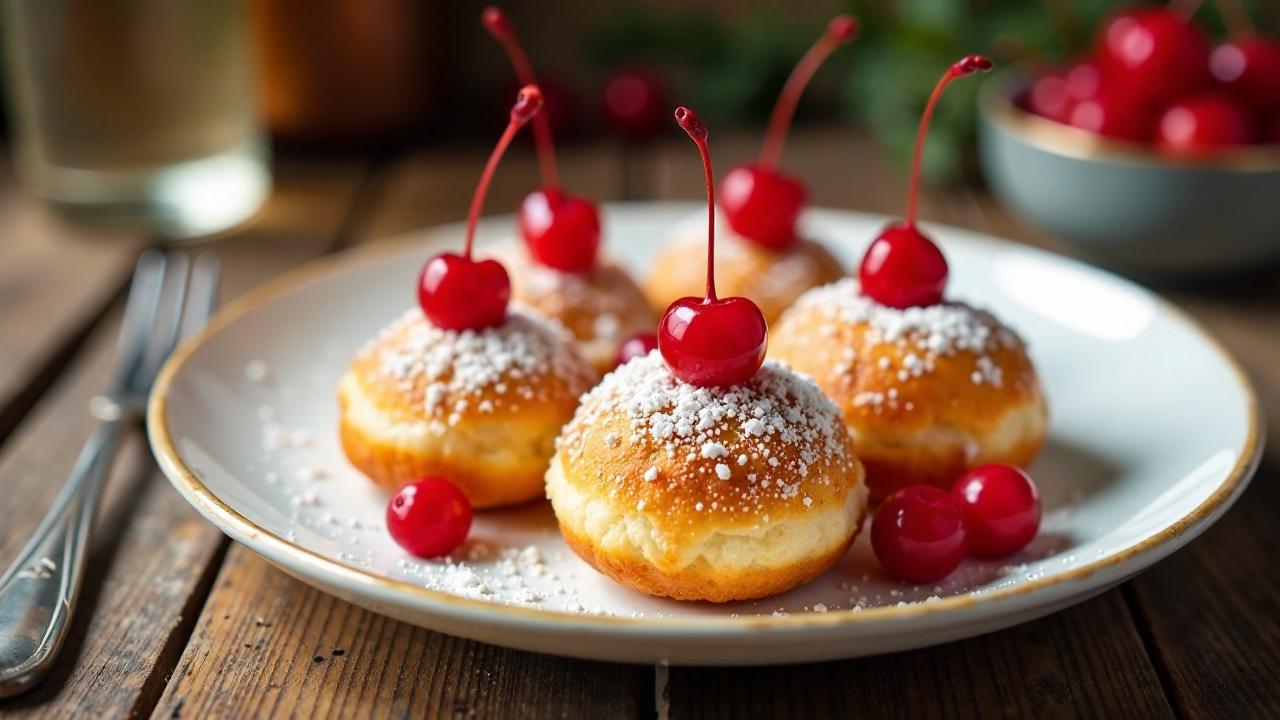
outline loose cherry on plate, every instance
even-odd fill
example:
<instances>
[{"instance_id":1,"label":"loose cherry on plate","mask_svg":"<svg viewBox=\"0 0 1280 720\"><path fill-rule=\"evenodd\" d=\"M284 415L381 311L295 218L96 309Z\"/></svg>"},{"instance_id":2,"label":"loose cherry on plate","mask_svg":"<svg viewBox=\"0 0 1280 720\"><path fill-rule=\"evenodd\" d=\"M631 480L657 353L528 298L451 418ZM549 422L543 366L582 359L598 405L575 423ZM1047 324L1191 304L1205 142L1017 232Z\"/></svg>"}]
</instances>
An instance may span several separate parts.
<instances>
[{"instance_id":1,"label":"loose cherry on plate","mask_svg":"<svg viewBox=\"0 0 1280 720\"><path fill-rule=\"evenodd\" d=\"M458 547L465 539L471 526L473 514L470 502L457 486L443 478L427 477L407 484L398 489L389 500L386 513L387 528L394 541L408 552L418 557L429 558L446 555Z\"/></svg>"},{"instance_id":2,"label":"loose cherry on plate","mask_svg":"<svg viewBox=\"0 0 1280 720\"><path fill-rule=\"evenodd\" d=\"M685 296L671 304L661 320L657 334L659 350L673 375L687 383L700 386L719 386L735 384L750 379L762 366L767 346L767 324L759 308L749 299L741 297L717 298L714 279L715 211L713 174L707 142L707 129L695 112L680 106L675 112L676 120L698 147L704 168L708 207L708 242L706 295L702 298Z\"/></svg>"},{"instance_id":3,"label":"loose cherry on plate","mask_svg":"<svg viewBox=\"0 0 1280 720\"><path fill-rule=\"evenodd\" d=\"M476 261L471 258L475 231L486 193L500 159L516 133L541 110L542 100L538 86L528 85L520 90L511 111L508 125L496 145L482 173L470 207L463 255L444 253L431 258L423 267L418 281L418 297L420 305L428 319L438 327L451 330L480 329L500 324L504 320L510 297L510 281L505 268L495 260Z\"/></svg>"},{"instance_id":4,"label":"loose cherry on plate","mask_svg":"<svg viewBox=\"0 0 1280 720\"><path fill-rule=\"evenodd\" d=\"M965 516L968 550L971 555L987 558L1006 557L1025 547L1037 534L1041 517L1041 508L1037 489L1029 476L1019 468L1003 464L988 464L974 469L962 476L951 489L951 495L960 506Z\"/></svg>"},{"instance_id":5,"label":"loose cherry on plate","mask_svg":"<svg viewBox=\"0 0 1280 720\"><path fill-rule=\"evenodd\" d=\"M947 576L959 566L966 554L966 530L964 514L956 500L943 490L928 485L912 485L896 492L881 502L875 514L871 530L872 547L877 558L886 571L898 579L915 583L934 582Z\"/></svg>"},{"instance_id":6,"label":"loose cherry on plate","mask_svg":"<svg viewBox=\"0 0 1280 720\"><path fill-rule=\"evenodd\" d=\"M832 19L824 33L799 62L784 85L770 118L759 158L755 164L735 167L726 175L722 186L720 202L726 221L737 234L760 245L777 250L789 248L797 239L795 226L808 192L801 181L777 170L788 130L801 94L816 71L835 49L852 39L858 30L857 21L850 15L841 15Z\"/></svg>"},{"instance_id":7,"label":"loose cherry on plate","mask_svg":"<svg viewBox=\"0 0 1280 720\"><path fill-rule=\"evenodd\" d=\"M1211 82L1208 65L1210 46L1205 35L1189 18L1198 6L1197 2L1177 9L1163 8L1142 8L1123 11L1110 18L1099 32L1096 54L1105 72L1123 87L1121 91L1132 104L1162 104L1180 95L1202 89Z\"/></svg>"},{"instance_id":8,"label":"loose cherry on plate","mask_svg":"<svg viewBox=\"0 0 1280 720\"><path fill-rule=\"evenodd\" d=\"M597 208L592 201L566 193L560 186L550 123L544 113L534 119L535 142L544 184L524 199L518 214L518 223L522 236L533 259L542 265L565 272L585 272L594 267L600 244L600 222ZM491 36L506 50L520 82L526 85L537 83L532 68L507 16L498 8L491 6L482 11L482 23Z\"/></svg>"},{"instance_id":9,"label":"loose cherry on plate","mask_svg":"<svg viewBox=\"0 0 1280 720\"><path fill-rule=\"evenodd\" d=\"M1159 148L1167 152L1190 155L1216 151L1228 147L1246 144L1254 140L1256 132L1250 113L1232 97L1223 93L1203 93L1179 100L1168 107L1162 115L1157 126L1156 141Z\"/></svg>"},{"instance_id":10,"label":"loose cherry on plate","mask_svg":"<svg viewBox=\"0 0 1280 720\"><path fill-rule=\"evenodd\" d=\"M916 137L906 213L903 222L889 226L871 243L862 261L859 271L862 292L880 304L895 308L933 305L942 301L948 275L947 262L937 245L919 230L916 224L921 162L924 145L933 111L945 87L955 78L990 70L993 64L983 56L967 56L953 64L943 75L935 87L925 107Z\"/></svg>"},{"instance_id":11,"label":"loose cherry on plate","mask_svg":"<svg viewBox=\"0 0 1280 720\"><path fill-rule=\"evenodd\" d=\"M649 332L642 332L631 336L620 345L615 366L620 366L637 357L642 357L647 355L654 349L658 347L657 333Z\"/></svg>"}]
</instances>

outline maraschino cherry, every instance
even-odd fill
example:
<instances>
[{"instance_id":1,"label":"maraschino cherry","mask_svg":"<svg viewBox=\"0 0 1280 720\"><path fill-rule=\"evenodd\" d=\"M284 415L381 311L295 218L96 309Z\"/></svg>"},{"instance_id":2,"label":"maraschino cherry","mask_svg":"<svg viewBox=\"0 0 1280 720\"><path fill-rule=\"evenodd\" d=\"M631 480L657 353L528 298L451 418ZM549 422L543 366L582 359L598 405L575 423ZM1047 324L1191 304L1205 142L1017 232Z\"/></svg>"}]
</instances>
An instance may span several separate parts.
<instances>
[{"instance_id":1,"label":"maraschino cherry","mask_svg":"<svg viewBox=\"0 0 1280 720\"><path fill-rule=\"evenodd\" d=\"M475 230L488 188L499 161L515 135L542 108L542 97L537 85L527 85L520 90L511 111L508 124L490 156L479 181L470 207L463 254L443 253L432 258L423 266L418 283L418 297L421 308L429 320L438 327L451 330L482 329L503 323L510 297L510 280L505 268L495 260L473 261L472 252Z\"/></svg>"},{"instance_id":2,"label":"maraschino cherry","mask_svg":"<svg viewBox=\"0 0 1280 720\"><path fill-rule=\"evenodd\" d=\"M545 114L534 119L534 136L544 186L529 194L522 203L518 215L518 222L522 236L533 259L542 265L565 272L585 272L594 267L600 243L600 222L596 205L589 200L571 195L560 187L550 124ZM483 10L482 23L486 29L505 49L521 83L528 85L537 83L532 68L507 16L498 8L490 6Z\"/></svg>"},{"instance_id":3,"label":"maraschino cherry","mask_svg":"<svg viewBox=\"0 0 1280 720\"><path fill-rule=\"evenodd\" d=\"M1178 2L1179 7L1161 8L1142 8L1120 12L1105 23L1098 37L1097 56L1104 72L1123 89L1116 91L1125 94L1131 102L1158 105L1169 101L1177 96L1204 88L1211 82L1208 64L1210 46L1205 34L1190 20L1200 2Z\"/></svg>"},{"instance_id":4,"label":"maraschino cherry","mask_svg":"<svg viewBox=\"0 0 1280 720\"><path fill-rule=\"evenodd\" d=\"M739 235L760 245L777 250L783 250L793 245L797 238L795 226L807 194L804 184L798 179L780 172L778 168L787 133L801 94L817 70L836 48L852 39L858 30L857 22L851 15L841 15L832 19L824 33L799 62L787 80L771 115L757 163L733 168L725 177L721 193L720 204L729 225Z\"/></svg>"},{"instance_id":5,"label":"maraschino cherry","mask_svg":"<svg viewBox=\"0 0 1280 720\"><path fill-rule=\"evenodd\" d=\"M899 309L937 304L942 301L948 275L947 262L938 246L917 228L916 224L922 155L929 124L935 107L945 87L956 78L992 69L992 63L987 58L975 55L966 57L954 63L943 75L935 87L925 107L916 137L906 213L903 222L888 227L871 243L862 261L859 272L862 292L880 304Z\"/></svg>"},{"instance_id":6,"label":"maraschino cherry","mask_svg":"<svg viewBox=\"0 0 1280 720\"><path fill-rule=\"evenodd\" d=\"M956 482L950 493L965 514L968 551L971 555L989 558L1005 557L1022 549L1036 536L1041 518L1041 507L1037 489L1027 474L1019 468L1004 464L988 464L969 471Z\"/></svg>"},{"instance_id":7,"label":"maraschino cherry","mask_svg":"<svg viewBox=\"0 0 1280 720\"><path fill-rule=\"evenodd\" d=\"M966 554L966 530L964 513L954 498L945 491L926 485L912 485L896 492L881 502L875 514L871 530L872 547L877 558L886 571L898 579L915 583L934 582L947 576L959 566Z\"/></svg>"},{"instance_id":8,"label":"maraschino cherry","mask_svg":"<svg viewBox=\"0 0 1280 720\"><path fill-rule=\"evenodd\" d=\"M429 558L443 556L457 548L467 537L473 518L472 506L463 492L454 484L441 478L429 477L408 483L397 490L389 500L386 515L387 528L394 541L408 552L418 557Z\"/></svg>"},{"instance_id":9,"label":"maraschino cherry","mask_svg":"<svg viewBox=\"0 0 1280 720\"><path fill-rule=\"evenodd\" d=\"M671 304L661 320L658 331L658 347L672 374L685 382L699 386L724 386L746 381L756 374L763 362L767 346L767 324L759 308L749 299L742 297L717 298L714 277L715 217L713 174L707 141L707 129L695 112L685 107L675 109L676 120L698 147L704 168L708 207L708 243L706 297L684 297Z\"/></svg>"}]
</instances>

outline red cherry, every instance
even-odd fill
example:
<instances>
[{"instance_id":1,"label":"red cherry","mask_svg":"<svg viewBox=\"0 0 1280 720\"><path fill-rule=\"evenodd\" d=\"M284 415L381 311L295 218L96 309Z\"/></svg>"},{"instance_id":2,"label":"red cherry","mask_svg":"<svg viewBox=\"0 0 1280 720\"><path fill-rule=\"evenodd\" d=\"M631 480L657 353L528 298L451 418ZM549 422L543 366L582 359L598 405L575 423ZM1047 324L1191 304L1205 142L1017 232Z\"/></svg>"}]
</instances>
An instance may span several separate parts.
<instances>
[{"instance_id":1,"label":"red cherry","mask_svg":"<svg viewBox=\"0 0 1280 720\"><path fill-rule=\"evenodd\" d=\"M647 356L650 352L658 347L657 335L652 332L642 332L627 338L620 346L614 367L625 364L634 358Z\"/></svg>"},{"instance_id":2,"label":"red cherry","mask_svg":"<svg viewBox=\"0 0 1280 720\"><path fill-rule=\"evenodd\" d=\"M1249 113L1238 103L1226 94L1206 93L1182 99L1168 107L1162 115L1157 127L1157 144L1162 150L1178 154L1201 154L1251 142L1255 136L1255 129Z\"/></svg>"},{"instance_id":3,"label":"red cherry","mask_svg":"<svg viewBox=\"0 0 1280 720\"><path fill-rule=\"evenodd\" d=\"M1037 489L1028 475L1018 467L1002 464L989 464L974 469L962 476L952 488L951 494L965 515L968 550L971 555L987 558L1006 557L1025 547L1037 534L1041 517L1041 509Z\"/></svg>"},{"instance_id":4,"label":"red cherry","mask_svg":"<svg viewBox=\"0 0 1280 720\"><path fill-rule=\"evenodd\" d=\"M944 89L955 78L990 70L993 64L983 56L968 56L956 62L946 71L936 85L925 107L916 137L911 177L909 183L907 209L903 223L889 226L869 246L858 271L862 292L880 304L896 308L936 304L942 301L948 274L947 263L939 248L926 236L918 230L916 225L921 159L931 117Z\"/></svg>"},{"instance_id":5,"label":"red cherry","mask_svg":"<svg viewBox=\"0 0 1280 720\"><path fill-rule=\"evenodd\" d=\"M735 297L713 300L696 297L684 297L671 304L659 324L658 344L664 359L675 376L688 383L700 386L720 386L740 383L753 377L763 363L767 347L767 324L759 308L747 298Z\"/></svg>"},{"instance_id":6,"label":"red cherry","mask_svg":"<svg viewBox=\"0 0 1280 720\"><path fill-rule=\"evenodd\" d=\"M491 259L476 261L454 253L445 253L431 258L424 266L419 277L418 292L419 303L429 320L438 327L451 330L480 329L502 324L510 298L510 283L508 274L501 264Z\"/></svg>"},{"instance_id":7,"label":"red cherry","mask_svg":"<svg viewBox=\"0 0 1280 720\"><path fill-rule=\"evenodd\" d=\"M1165 9L1145 8L1121 12L1107 21L1098 37L1097 55L1104 70L1124 85L1124 91L1132 102L1160 104L1176 96L1205 87L1211 80L1208 71L1209 43L1204 33L1185 16Z\"/></svg>"},{"instance_id":8,"label":"red cherry","mask_svg":"<svg viewBox=\"0 0 1280 720\"><path fill-rule=\"evenodd\" d=\"M1079 101L1072 105L1067 121L1069 125L1098 135L1137 142L1145 142L1150 139L1152 128L1151 115L1146 106L1133 101L1120 86L1106 85L1093 96Z\"/></svg>"},{"instance_id":9,"label":"red cherry","mask_svg":"<svg viewBox=\"0 0 1280 720\"><path fill-rule=\"evenodd\" d=\"M600 242L600 224L596 207L588 200L570 195L560 189L551 127L545 112L534 118L534 135L543 181L542 189L530 194L522 203L518 219L520 230L534 260L548 267L565 272L584 272L594 266ZM499 42L507 53L521 83L531 84L535 82L533 70L509 20L500 9L490 6L482 11L482 24L492 37Z\"/></svg>"},{"instance_id":10,"label":"red cherry","mask_svg":"<svg viewBox=\"0 0 1280 720\"><path fill-rule=\"evenodd\" d=\"M534 260L545 266L564 272L585 272L594 267L600 243L600 220L595 204L585 199L569 195L558 189L542 189L530 193L521 204L518 221L521 233Z\"/></svg>"},{"instance_id":11,"label":"red cherry","mask_svg":"<svg viewBox=\"0 0 1280 720\"><path fill-rule=\"evenodd\" d=\"M896 492L881 502L875 514L871 530L872 547L880 563L888 573L901 580L914 583L934 582L946 577L958 567L966 554L966 531L963 512L955 500L945 492L932 486L912 485Z\"/></svg>"},{"instance_id":12,"label":"red cherry","mask_svg":"<svg viewBox=\"0 0 1280 720\"><path fill-rule=\"evenodd\" d=\"M777 170L786 136L801 94L817 70L836 49L853 38L858 30L857 21L850 15L841 15L832 19L824 33L801 59L785 83L771 116L757 164L736 167L725 177L720 198L721 208L729 225L738 235L771 249L784 250L793 245L797 238L795 225L808 194L802 182Z\"/></svg>"},{"instance_id":13,"label":"red cherry","mask_svg":"<svg viewBox=\"0 0 1280 720\"><path fill-rule=\"evenodd\" d=\"M938 304L943 300L948 274L948 264L938 246L914 227L903 224L889 226L872 242L858 271L863 292L880 304L898 309Z\"/></svg>"},{"instance_id":14,"label":"red cherry","mask_svg":"<svg viewBox=\"0 0 1280 720\"><path fill-rule=\"evenodd\" d=\"M488 187L501 157L518 130L541 110L541 95L537 86L530 85L522 88L511 111L507 127L494 149L483 171L470 207L463 255L445 253L431 258L421 270L418 285L418 301L424 313L432 323L442 328L455 330L480 329L499 324L503 321L510 296L510 281L505 269L494 260L476 261L471 258L475 231Z\"/></svg>"},{"instance_id":15,"label":"red cherry","mask_svg":"<svg viewBox=\"0 0 1280 720\"><path fill-rule=\"evenodd\" d=\"M669 107L665 87L655 74L643 69L632 68L615 71L609 75L602 88L602 105L604 117L610 129L623 139L630 142L640 142L653 138L664 125L666 108Z\"/></svg>"},{"instance_id":16,"label":"red cherry","mask_svg":"<svg viewBox=\"0 0 1280 720\"><path fill-rule=\"evenodd\" d=\"M1248 35L1221 44L1213 50L1209 60L1210 71L1216 80L1237 99L1260 112L1280 110L1280 43L1263 37Z\"/></svg>"},{"instance_id":17,"label":"red cherry","mask_svg":"<svg viewBox=\"0 0 1280 720\"><path fill-rule=\"evenodd\" d=\"M759 308L752 301L741 297L717 299L714 280L714 232L715 228L714 183L705 127L695 112L680 106L675 112L676 120L698 147L704 168L708 208L707 290L705 298L684 297L671 304L661 320L657 334L659 350L673 375L688 383L700 386L718 386L735 384L750 379L762 365L767 347L767 324Z\"/></svg>"},{"instance_id":18,"label":"red cherry","mask_svg":"<svg viewBox=\"0 0 1280 720\"><path fill-rule=\"evenodd\" d=\"M463 492L454 484L441 478L428 477L404 485L392 495L387 507L386 520L388 530L394 541L408 552L418 557L431 558L446 555L463 543L469 531L473 516L471 504Z\"/></svg>"},{"instance_id":19,"label":"red cherry","mask_svg":"<svg viewBox=\"0 0 1280 720\"><path fill-rule=\"evenodd\" d=\"M800 213L806 201L807 192L804 184L798 179L762 165L743 165L734 168L725 176L720 194L720 206L730 227L739 235L763 246L784 251L795 243L797 236L795 228Z\"/></svg>"}]
</instances>

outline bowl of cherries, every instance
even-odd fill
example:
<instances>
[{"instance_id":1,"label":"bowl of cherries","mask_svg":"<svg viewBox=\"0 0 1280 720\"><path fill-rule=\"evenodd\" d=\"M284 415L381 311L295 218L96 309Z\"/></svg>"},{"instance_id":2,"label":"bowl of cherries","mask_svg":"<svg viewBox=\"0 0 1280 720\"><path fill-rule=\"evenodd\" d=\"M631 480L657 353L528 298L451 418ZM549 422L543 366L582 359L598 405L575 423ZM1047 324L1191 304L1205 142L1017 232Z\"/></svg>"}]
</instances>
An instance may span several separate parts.
<instances>
[{"instance_id":1,"label":"bowl of cherries","mask_svg":"<svg viewBox=\"0 0 1280 720\"><path fill-rule=\"evenodd\" d=\"M1090 51L1069 64L1001 77L984 88L981 101L980 149L985 175L997 196L1031 223L1071 243L1098 262L1145 278L1180 278L1228 273L1280 258L1280 40L1255 31L1244 17L1226 37L1214 38L1195 22L1193 7L1177 2L1170 6L1128 8L1115 13L1099 27Z\"/></svg>"}]
</instances>

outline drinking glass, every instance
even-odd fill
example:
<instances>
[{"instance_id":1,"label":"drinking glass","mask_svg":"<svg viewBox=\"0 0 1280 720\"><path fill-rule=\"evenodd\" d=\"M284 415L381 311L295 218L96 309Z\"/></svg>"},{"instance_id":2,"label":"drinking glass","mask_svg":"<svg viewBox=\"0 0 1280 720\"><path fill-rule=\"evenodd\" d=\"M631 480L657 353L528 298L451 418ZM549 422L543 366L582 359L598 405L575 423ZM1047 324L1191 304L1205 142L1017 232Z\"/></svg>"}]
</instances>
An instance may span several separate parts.
<instances>
[{"instance_id":1,"label":"drinking glass","mask_svg":"<svg viewBox=\"0 0 1280 720\"><path fill-rule=\"evenodd\" d=\"M269 192L268 152L254 104L253 69L247 23L248 15L243 0L1 0L8 99L17 172L27 186L61 212L81 220L137 229L177 239L209 234L236 225L254 213Z\"/></svg>"}]
</instances>

